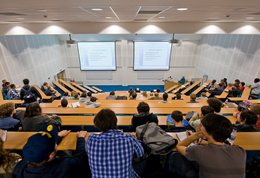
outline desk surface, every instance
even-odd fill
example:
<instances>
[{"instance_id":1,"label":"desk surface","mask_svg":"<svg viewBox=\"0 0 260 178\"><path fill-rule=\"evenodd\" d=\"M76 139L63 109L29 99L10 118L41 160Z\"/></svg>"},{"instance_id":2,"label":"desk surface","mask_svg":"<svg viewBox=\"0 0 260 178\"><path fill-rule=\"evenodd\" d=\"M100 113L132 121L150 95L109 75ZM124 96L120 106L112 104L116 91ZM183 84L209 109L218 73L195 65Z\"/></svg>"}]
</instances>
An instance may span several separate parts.
<instances>
[{"instance_id":1,"label":"desk surface","mask_svg":"<svg viewBox=\"0 0 260 178\"><path fill-rule=\"evenodd\" d=\"M4 143L4 148L7 149L16 149L21 150L27 141L29 137L36 133L34 132L7 132L7 138L5 142ZM63 139L59 145L58 146L58 150L75 150L76 148L76 143L77 137L76 133L70 133L70 134L63 138Z\"/></svg>"},{"instance_id":2,"label":"desk surface","mask_svg":"<svg viewBox=\"0 0 260 178\"><path fill-rule=\"evenodd\" d=\"M183 94L185 94L198 85L203 81L201 80L197 80L199 81L196 81L191 85L181 92Z\"/></svg>"},{"instance_id":3,"label":"desk surface","mask_svg":"<svg viewBox=\"0 0 260 178\"><path fill-rule=\"evenodd\" d=\"M54 80L51 82L57 87L63 91L64 93L67 92L68 92L69 95L71 95L71 92L63 86Z\"/></svg>"},{"instance_id":4,"label":"desk surface","mask_svg":"<svg viewBox=\"0 0 260 178\"><path fill-rule=\"evenodd\" d=\"M11 102L17 104L21 104L25 102L22 100L0 100L0 105L6 103Z\"/></svg>"},{"instance_id":5,"label":"desk surface","mask_svg":"<svg viewBox=\"0 0 260 178\"><path fill-rule=\"evenodd\" d=\"M59 82L72 90L80 94L83 93L81 91L74 87L70 84L67 82L63 80L59 79Z\"/></svg>"},{"instance_id":6,"label":"desk surface","mask_svg":"<svg viewBox=\"0 0 260 178\"><path fill-rule=\"evenodd\" d=\"M43 100L48 100L52 98L52 96L46 96L46 95L37 85L33 85L33 86L38 92L41 96Z\"/></svg>"},{"instance_id":7,"label":"desk surface","mask_svg":"<svg viewBox=\"0 0 260 178\"><path fill-rule=\"evenodd\" d=\"M230 97L228 98L232 101L241 101L248 100L249 96L250 96L251 88L247 86L248 87L244 87L246 88L244 89L242 94L241 97Z\"/></svg>"}]
</instances>

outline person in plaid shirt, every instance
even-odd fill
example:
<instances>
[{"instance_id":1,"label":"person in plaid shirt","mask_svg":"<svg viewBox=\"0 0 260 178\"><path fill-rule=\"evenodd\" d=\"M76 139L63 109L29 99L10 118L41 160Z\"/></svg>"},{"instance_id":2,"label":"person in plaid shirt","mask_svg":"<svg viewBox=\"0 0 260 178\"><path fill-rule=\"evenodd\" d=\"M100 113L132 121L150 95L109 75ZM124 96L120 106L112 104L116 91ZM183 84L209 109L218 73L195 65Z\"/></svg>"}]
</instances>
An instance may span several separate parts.
<instances>
[{"instance_id":1,"label":"person in plaid shirt","mask_svg":"<svg viewBox=\"0 0 260 178\"><path fill-rule=\"evenodd\" d=\"M133 170L132 165L132 160L134 156L138 157L142 157L144 153L143 147L139 141L129 134L125 134L120 130L117 129L117 119L115 114L112 110L108 109L103 109L95 116L94 121L95 126L103 132L100 134L93 134L89 136L85 146L86 151L88 155L89 165L91 170L92 178L134 178L139 177L137 173Z\"/></svg>"}]
</instances>

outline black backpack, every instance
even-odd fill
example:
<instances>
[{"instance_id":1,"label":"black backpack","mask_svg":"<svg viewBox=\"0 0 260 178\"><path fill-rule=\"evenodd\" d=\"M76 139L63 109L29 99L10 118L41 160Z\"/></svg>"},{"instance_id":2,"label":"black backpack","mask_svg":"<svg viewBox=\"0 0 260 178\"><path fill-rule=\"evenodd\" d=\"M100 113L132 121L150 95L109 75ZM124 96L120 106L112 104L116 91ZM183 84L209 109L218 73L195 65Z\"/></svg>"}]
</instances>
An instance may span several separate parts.
<instances>
[{"instance_id":1,"label":"black backpack","mask_svg":"<svg viewBox=\"0 0 260 178\"><path fill-rule=\"evenodd\" d=\"M36 100L36 95L32 92L31 87L27 90L23 88L21 89L25 92L24 93L23 99L25 103L31 103L36 101L37 99Z\"/></svg>"}]
</instances>

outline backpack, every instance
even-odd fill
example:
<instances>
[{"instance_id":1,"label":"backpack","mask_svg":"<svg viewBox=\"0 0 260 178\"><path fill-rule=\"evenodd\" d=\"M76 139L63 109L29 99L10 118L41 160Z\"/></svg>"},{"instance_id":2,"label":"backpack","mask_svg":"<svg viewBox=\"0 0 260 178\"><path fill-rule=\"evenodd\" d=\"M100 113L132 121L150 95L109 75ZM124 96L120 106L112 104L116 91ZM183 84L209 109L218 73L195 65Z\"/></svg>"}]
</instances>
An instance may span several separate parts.
<instances>
[{"instance_id":1,"label":"backpack","mask_svg":"<svg viewBox=\"0 0 260 178\"><path fill-rule=\"evenodd\" d=\"M23 88L21 89L25 92L24 93L23 99L25 103L31 103L36 101L36 95L32 92L31 87L27 90Z\"/></svg>"},{"instance_id":2,"label":"backpack","mask_svg":"<svg viewBox=\"0 0 260 178\"><path fill-rule=\"evenodd\" d=\"M136 128L136 132L137 138L139 138L143 143L146 148L144 149L149 150L150 153L154 155L165 155L171 152L178 142L178 141L169 135L156 124L157 123L151 122L147 122L146 124L139 126Z\"/></svg>"}]
</instances>

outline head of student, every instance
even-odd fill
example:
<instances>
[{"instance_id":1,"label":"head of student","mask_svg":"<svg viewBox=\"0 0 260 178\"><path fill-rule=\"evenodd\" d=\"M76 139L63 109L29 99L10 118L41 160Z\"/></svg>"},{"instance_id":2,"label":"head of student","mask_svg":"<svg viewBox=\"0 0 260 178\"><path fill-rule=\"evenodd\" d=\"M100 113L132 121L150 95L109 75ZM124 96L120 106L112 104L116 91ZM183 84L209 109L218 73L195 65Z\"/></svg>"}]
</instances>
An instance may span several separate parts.
<instances>
[{"instance_id":1,"label":"head of student","mask_svg":"<svg viewBox=\"0 0 260 178\"><path fill-rule=\"evenodd\" d=\"M136 99L137 95L137 93L136 92L132 92L131 97L132 99Z\"/></svg>"},{"instance_id":2,"label":"head of student","mask_svg":"<svg viewBox=\"0 0 260 178\"><path fill-rule=\"evenodd\" d=\"M23 148L23 155L25 160L30 164L31 164L35 166L39 166L43 165L47 162L51 161L55 158L57 149L57 143L56 145L57 140L58 130L56 126L52 125L43 126L46 127L41 131L31 136Z\"/></svg>"},{"instance_id":3,"label":"head of student","mask_svg":"<svg viewBox=\"0 0 260 178\"><path fill-rule=\"evenodd\" d=\"M208 105L213 108L216 113L219 113L221 110L221 108L223 104L219 99L215 98L211 98L207 100Z\"/></svg>"},{"instance_id":4,"label":"head of student","mask_svg":"<svg viewBox=\"0 0 260 178\"><path fill-rule=\"evenodd\" d=\"M176 93L176 99L179 100L181 99L181 93Z\"/></svg>"},{"instance_id":5,"label":"head of student","mask_svg":"<svg viewBox=\"0 0 260 178\"><path fill-rule=\"evenodd\" d=\"M23 82L24 85L28 85L29 83L29 79L24 79Z\"/></svg>"},{"instance_id":6,"label":"head of student","mask_svg":"<svg viewBox=\"0 0 260 178\"><path fill-rule=\"evenodd\" d=\"M196 94L193 94L193 92L190 96L190 101L196 101Z\"/></svg>"},{"instance_id":7,"label":"head of student","mask_svg":"<svg viewBox=\"0 0 260 178\"><path fill-rule=\"evenodd\" d=\"M63 107L67 107L68 105L68 100L65 98L64 97L61 101L61 106Z\"/></svg>"},{"instance_id":8,"label":"head of student","mask_svg":"<svg viewBox=\"0 0 260 178\"><path fill-rule=\"evenodd\" d=\"M137 107L137 110L139 114L148 114L150 110L150 108L148 104L149 103L144 102L140 102Z\"/></svg>"},{"instance_id":9,"label":"head of student","mask_svg":"<svg viewBox=\"0 0 260 178\"><path fill-rule=\"evenodd\" d=\"M80 97L85 98L87 97L87 92L85 91L83 91L80 96Z\"/></svg>"},{"instance_id":10,"label":"head of student","mask_svg":"<svg viewBox=\"0 0 260 178\"><path fill-rule=\"evenodd\" d=\"M250 110L256 114L259 119L260 117L260 104L252 104L250 108Z\"/></svg>"},{"instance_id":11,"label":"head of student","mask_svg":"<svg viewBox=\"0 0 260 178\"><path fill-rule=\"evenodd\" d=\"M114 96L115 94L114 90L113 92L112 90L109 94L109 95Z\"/></svg>"},{"instance_id":12,"label":"head of student","mask_svg":"<svg viewBox=\"0 0 260 178\"><path fill-rule=\"evenodd\" d=\"M214 109L212 107L208 106L202 106L201 109L201 114L204 116L210 113L214 113Z\"/></svg>"},{"instance_id":13,"label":"head of student","mask_svg":"<svg viewBox=\"0 0 260 178\"><path fill-rule=\"evenodd\" d=\"M255 78L254 81L254 83L256 83L260 82L260 79L259 78Z\"/></svg>"},{"instance_id":14,"label":"head of student","mask_svg":"<svg viewBox=\"0 0 260 178\"><path fill-rule=\"evenodd\" d=\"M11 84L10 87L11 89L15 89L16 88L15 84Z\"/></svg>"},{"instance_id":15,"label":"head of student","mask_svg":"<svg viewBox=\"0 0 260 178\"><path fill-rule=\"evenodd\" d=\"M0 118L3 118L12 116L13 112L14 114L15 107L14 103L10 102L0 105Z\"/></svg>"},{"instance_id":16,"label":"head of student","mask_svg":"<svg viewBox=\"0 0 260 178\"><path fill-rule=\"evenodd\" d=\"M217 114L215 114L209 113L211 114L207 114L201 121L202 126L201 127L201 131L204 136L210 141L210 139L212 139L216 142L221 142L221 143L225 142L226 139L229 138L233 129L232 123L225 117Z\"/></svg>"},{"instance_id":17,"label":"head of student","mask_svg":"<svg viewBox=\"0 0 260 178\"><path fill-rule=\"evenodd\" d=\"M253 125L255 125L257 121L257 116L254 112L247 110L245 110L241 112L240 117L238 120L239 120L240 124Z\"/></svg>"},{"instance_id":18,"label":"head of student","mask_svg":"<svg viewBox=\"0 0 260 178\"><path fill-rule=\"evenodd\" d=\"M25 117L32 117L37 116L42 114L42 110L39 104L35 102L31 103L26 106Z\"/></svg>"},{"instance_id":19,"label":"head of student","mask_svg":"<svg viewBox=\"0 0 260 178\"><path fill-rule=\"evenodd\" d=\"M94 125L103 132L105 132L109 130L117 129L117 118L115 114L115 112L110 109L103 109L99 111L96 115L94 119Z\"/></svg>"},{"instance_id":20,"label":"head of student","mask_svg":"<svg viewBox=\"0 0 260 178\"><path fill-rule=\"evenodd\" d=\"M168 97L168 95L169 94L165 93L163 95L163 100L166 101L167 101Z\"/></svg>"},{"instance_id":21,"label":"head of student","mask_svg":"<svg viewBox=\"0 0 260 178\"><path fill-rule=\"evenodd\" d=\"M183 121L183 113L180 111L176 110L172 112L171 117L172 118L174 122L178 123Z\"/></svg>"},{"instance_id":22,"label":"head of student","mask_svg":"<svg viewBox=\"0 0 260 178\"><path fill-rule=\"evenodd\" d=\"M88 92L87 95L88 97L92 97L92 93L90 92Z\"/></svg>"}]
</instances>

